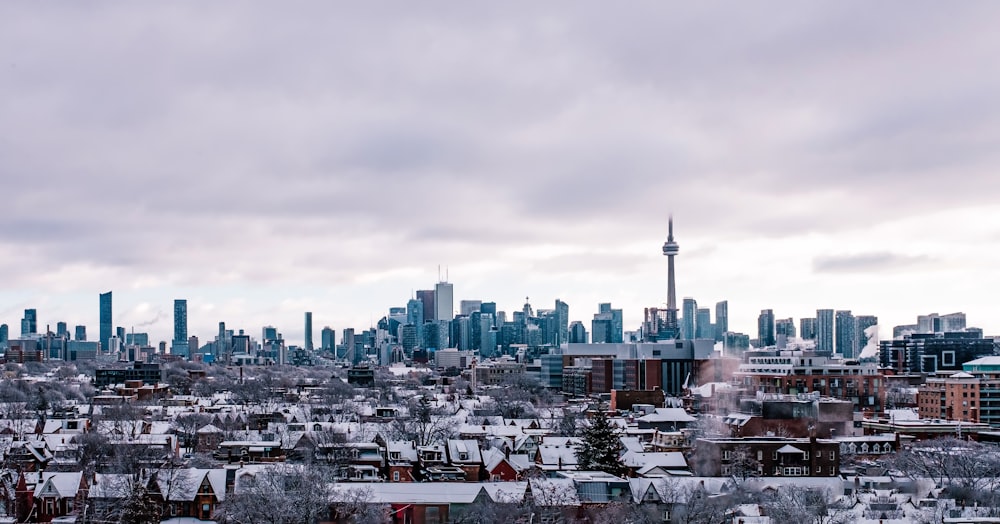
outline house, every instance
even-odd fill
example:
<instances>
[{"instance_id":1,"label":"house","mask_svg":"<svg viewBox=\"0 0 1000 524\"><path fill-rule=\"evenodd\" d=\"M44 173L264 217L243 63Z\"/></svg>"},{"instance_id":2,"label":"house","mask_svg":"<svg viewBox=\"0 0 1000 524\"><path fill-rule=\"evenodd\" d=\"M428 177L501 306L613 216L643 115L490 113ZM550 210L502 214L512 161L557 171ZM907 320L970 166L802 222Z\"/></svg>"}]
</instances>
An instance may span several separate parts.
<instances>
[{"instance_id":1,"label":"house","mask_svg":"<svg viewBox=\"0 0 1000 524\"><path fill-rule=\"evenodd\" d=\"M636 419L639 429L654 429L660 431L678 431L684 429L690 424L698 420L689 414L681 408L657 408L651 413L643 416Z\"/></svg>"},{"instance_id":2,"label":"house","mask_svg":"<svg viewBox=\"0 0 1000 524\"><path fill-rule=\"evenodd\" d=\"M224 441L219 444L218 449L212 454L216 459L234 463L241 462L245 463L262 462L280 462L284 460L284 455L279 441Z\"/></svg>"},{"instance_id":3,"label":"house","mask_svg":"<svg viewBox=\"0 0 1000 524\"><path fill-rule=\"evenodd\" d=\"M528 468L527 455L519 455L526 460L513 462L509 460L507 455L502 451L496 448L488 448L482 452L485 473L489 480L494 482L503 481L516 481L521 480L526 473Z\"/></svg>"},{"instance_id":4,"label":"house","mask_svg":"<svg viewBox=\"0 0 1000 524\"><path fill-rule=\"evenodd\" d=\"M386 441L386 462L387 466L386 479L392 482L415 482L415 469L418 463L418 457L416 447L412 441Z\"/></svg>"},{"instance_id":5,"label":"house","mask_svg":"<svg viewBox=\"0 0 1000 524\"><path fill-rule=\"evenodd\" d=\"M180 469L172 470L162 469L155 472L155 480L161 501L164 506L163 516L196 518L200 520L211 520L218 505L226 500L226 481L227 471L223 469Z\"/></svg>"},{"instance_id":6,"label":"house","mask_svg":"<svg viewBox=\"0 0 1000 524\"><path fill-rule=\"evenodd\" d=\"M450 465L462 469L465 474L465 480L471 482L476 482L481 480L483 461L478 442L474 440L469 440L449 439L447 442L448 460Z\"/></svg>"},{"instance_id":7,"label":"house","mask_svg":"<svg viewBox=\"0 0 1000 524\"><path fill-rule=\"evenodd\" d=\"M694 450L689 458L689 463L695 476L754 476L833 477L839 474L840 445L836 440L810 438L804 439L773 437L752 437L748 438L704 438L696 440Z\"/></svg>"},{"instance_id":8,"label":"house","mask_svg":"<svg viewBox=\"0 0 1000 524\"><path fill-rule=\"evenodd\" d=\"M562 441L554 440L555 444L549 444L547 438L546 442L538 447L535 454L535 463L536 467L548 476L553 476L555 472L576 470L578 465L577 448L575 441L568 439L563 439Z\"/></svg>"},{"instance_id":9,"label":"house","mask_svg":"<svg viewBox=\"0 0 1000 524\"><path fill-rule=\"evenodd\" d=\"M42 473L41 480L36 486L33 496L33 506L30 518L36 522L48 522L57 517L68 515L76 510L83 498L82 494L86 492L87 486L82 472L59 472L55 473Z\"/></svg>"},{"instance_id":10,"label":"house","mask_svg":"<svg viewBox=\"0 0 1000 524\"><path fill-rule=\"evenodd\" d=\"M687 462L682 452L643 452L627 451L621 456L621 461L629 470L629 477L645 476L684 475L690 475Z\"/></svg>"}]
</instances>

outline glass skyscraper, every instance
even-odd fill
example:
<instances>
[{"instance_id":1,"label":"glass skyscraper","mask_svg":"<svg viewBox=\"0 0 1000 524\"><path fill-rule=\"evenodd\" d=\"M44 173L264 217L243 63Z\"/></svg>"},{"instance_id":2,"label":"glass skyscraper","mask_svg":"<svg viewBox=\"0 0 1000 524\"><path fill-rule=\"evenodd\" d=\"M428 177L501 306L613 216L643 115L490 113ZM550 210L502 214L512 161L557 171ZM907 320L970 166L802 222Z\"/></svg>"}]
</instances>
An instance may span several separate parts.
<instances>
[{"instance_id":1,"label":"glass skyscraper","mask_svg":"<svg viewBox=\"0 0 1000 524\"><path fill-rule=\"evenodd\" d=\"M104 351L109 349L109 340L114 336L112 320L112 291L100 295L100 299L99 342Z\"/></svg>"},{"instance_id":2,"label":"glass skyscraper","mask_svg":"<svg viewBox=\"0 0 1000 524\"><path fill-rule=\"evenodd\" d=\"M171 354L179 355L185 357L189 357L187 315L187 303L186 299L176 299L174 302L174 335L171 350Z\"/></svg>"},{"instance_id":3,"label":"glass skyscraper","mask_svg":"<svg viewBox=\"0 0 1000 524\"><path fill-rule=\"evenodd\" d=\"M815 327L816 339L816 351L833 353L834 348L834 310L830 309L818 309L817 314Z\"/></svg>"}]
</instances>

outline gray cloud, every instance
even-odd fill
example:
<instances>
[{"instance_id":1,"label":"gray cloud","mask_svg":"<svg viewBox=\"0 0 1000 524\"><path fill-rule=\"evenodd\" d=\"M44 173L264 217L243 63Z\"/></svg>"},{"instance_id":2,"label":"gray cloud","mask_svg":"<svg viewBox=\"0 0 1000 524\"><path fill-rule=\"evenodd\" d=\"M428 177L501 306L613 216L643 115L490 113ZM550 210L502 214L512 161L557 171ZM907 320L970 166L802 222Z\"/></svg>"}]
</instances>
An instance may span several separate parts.
<instances>
[{"instance_id":1,"label":"gray cloud","mask_svg":"<svg viewBox=\"0 0 1000 524\"><path fill-rule=\"evenodd\" d=\"M672 4L646 1L610 10L606 2L540 3L344 5L304 1L288 5L236 2L178 2L160 5L0 3L0 181L6 216L0 224L0 246L18 251L17 260L0 261L0 270L14 286L39 286L37 273L56 274L70 265L91 268L101 290L121 281L197 285L215 282L338 283L396 268L482 263L502 252L544 244L560 252L613 251L665 235L666 214L673 211L685 236L712 244L747 238L825 234L997 200L1000 128L1000 74L994 66L1000 35L993 28L1000 5L967 2L945 9L932 2L808 5L781 2ZM820 273L908 263L888 252L852 258L817 257L813 268ZM597 271L624 260L596 258L539 263L535 270L555 274L583 262Z\"/></svg>"},{"instance_id":2,"label":"gray cloud","mask_svg":"<svg viewBox=\"0 0 1000 524\"><path fill-rule=\"evenodd\" d=\"M887 252L873 252L848 255L836 255L820 256L813 259L813 271L820 273L868 273L901 270L925 265L935 262L932 258L924 255L916 256L903 255Z\"/></svg>"}]
</instances>

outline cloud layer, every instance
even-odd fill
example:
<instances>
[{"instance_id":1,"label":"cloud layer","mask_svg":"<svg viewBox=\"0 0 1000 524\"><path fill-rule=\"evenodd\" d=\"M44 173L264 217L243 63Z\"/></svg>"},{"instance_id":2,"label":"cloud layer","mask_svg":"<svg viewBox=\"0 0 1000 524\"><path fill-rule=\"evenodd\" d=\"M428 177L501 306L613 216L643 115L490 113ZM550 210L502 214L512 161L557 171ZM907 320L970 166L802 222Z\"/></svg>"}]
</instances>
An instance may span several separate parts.
<instances>
[{"instance_id":1,"label":"cloud layer","mask_svg":"<svg viewBox=\"0 0 1000 524\"><path fill-rule=\"evenodd\" d=\"M300 309L316 309L338 327L360 324L435 280L437 264L450 265L459 297L494 299L510 310L527 295L570 301L574 318L587 319L599 300L619 301L634 324L645 306L663 302L663 259L656 254L671 210L677 218L684 273L680 293L711 301L729 298L748 332L761 307L796 316L830 304L908 321L915 307L965 309L985 327L1000 311L976 298L977 283L997 281L978 264L1000 258L990 245L978 250L976 262L952 256L976 242L963 222L930 239L931 214L978 210L983 235L997 235L995 203L1000 192L1000 75L994 65L1000 37L992 26L1000 7L975 1L945 8L931 2L841 3L822 5L643 2L611 8L605 3L468 5L203 2L80 5L23 3L0 4L0 176L5 210L0 225L1 320L14 325L24 304L47 304L51 315L96 325L96 293L115 288L125 311L147 302L165 310L176 295L190 299L194 333L227 318L254 331L263 323L287 324L286 335L301 333ZM870 296L846 294L843 280L902 265L907 273L883 278ZM916 303L889 299L929 279L946 279L952 290ZM150 327L169 337L168 320ZM148 322L138 311L124 322Z\"/></svg>"}]
</instances>

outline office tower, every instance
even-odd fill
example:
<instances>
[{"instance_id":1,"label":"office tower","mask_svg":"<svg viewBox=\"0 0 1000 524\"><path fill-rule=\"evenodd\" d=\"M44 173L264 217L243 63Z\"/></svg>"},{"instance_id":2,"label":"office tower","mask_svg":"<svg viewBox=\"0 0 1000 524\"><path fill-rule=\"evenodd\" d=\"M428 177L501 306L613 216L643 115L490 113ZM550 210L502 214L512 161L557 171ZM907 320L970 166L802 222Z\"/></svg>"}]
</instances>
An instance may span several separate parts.
<instances>
[{"instance_id":1,"label":"office tower","mask_svg":"<svg viewBox=\"0 0 1000 524\"><path fill-rule=\"evenodd\" d=\"M126 335L125 342L126 346L138 346L145 347L149 346L149 337L148 333L136 333L127 333Z\"/></svg>"},{"instance_id":2,"label":"office tower","mask_svg":"<svg viewBox=\"0 0 1000 524\"><path fill-rule=\"evenodd\" d=\"M471 316L473 312L478 312L481 310L482 302L481 300L460 300L460 314L464 316Z\"/></svg>"},{"instance_id":3,"label":"office tower","mask_svg":"<svg viewBox=\"0 0 1000 524\"><path fill-rule=\"evenodd\" d=\"M99 342L102 348L109 348L109 339L115 335L112 322L112 291L100 294L99 325Z\"/></svg>"},{"instance_id":4,"label":"office tower","mask_svg":"<svg viewBox=\"0 0 1000 524\"><path fill-rule=\"evenodd\" d=\"M692 298L688 297L683 299L683 305L681 323L681 337L685 339L694 339L697 333L696 328L697 302Z\"/></svg>"},{"instance_id":5,"label":"office tower","mask_svg":"<svg viewBox=\"0 0 1000 524\"><path fill-rule=\"evenodd\" d=\"M68 326L66 322L57 322L57 327L56 334L57 336L66 338L68 341L69 335Z\"/></svg>"},{"instance_id":6,"label":"office tower","mask_svg":"<svg viewBox=\"0 0 1000 524\"><path fill-rule=\"evenodd\" d=\"M801 318L800 320L799 335L802 340L816 340L816 318Z\"/></svg>"},{"instance_id":7,"label":"office tower","mask_svg":"<svg viewBox=\"0 0 1000 524\"><path fill-rule=\"evenodd\" d=\"M857 339L854 345L856 349L855 357L860 357L862 351L870 342L874 347L878 347L879 340L877 334L877 328L869 335L865 331L874 326L878 326L878 317L871 315L858 315L855 319L855 335Z\"/></svg>"},{"instance_id":8,"label":"office tower","mask_svg":"<svg viewBox=\"0 0 1000 524\"><path fill-rule=\"evenodd\" d=\"M818 309L816 319L816 351L831 353L834 351L834 310L830 309Z\"/></svg>"},{"instance_id":9,"label":"office tower","mask_svg":"<svg viewBox=\"0 0 1000 524\"><path fill-rule=\"evenodd\" d=\"M114 332L120 345L125 340L126 336L126 331L124 327L119 326L115 328Z\"/></svg>"},{"instance_id":10,"label":"office tower","mask_svg":"<svg viewBox=\"0 0 1000 524\"><path fill-rule=\"evenodd\" d=\"M434 295L435 307L435 320L442 321L451 321L454 317L453 284L446 282L440 282L435 285Z\"/></svg>"},{"instance_id":11,"label":"office tower","mask_svg":"<svg viewBox=\"0 0 1000 524\"><path fill-rule=\"evenodd\" d=\"M199 352L200 346L200 342L197 336L191 335L188 339L188 346L189 354L195 354Z\"/></svg>"},{"instance_id":12,"label":"office tower","mask_svg":"<svg viewBox=\"0 0 1000 524\"><path fill-rule=\"evenodd\" d=\"M745 334L734 332L726 332L724 335L724 353L728 356L738 356L750 347L750 336Z\"/></svg>"},{"instance_id":13,"label":"office tower","mask_svg":"<svg viewBox=\"0 0 1000 524\"><path fill-rule=\"evenodd\" d=\"M835 334L835 350L845 358L856 358L856 347L857 339L855 331L855 320L850 310L838 310L835 314L836 319Z\"/></svg>"},{"instance_id":14,"label":"office tower","mask_svg":"<svg viewBox=\"0 0 1000 524\"><path fill-rule=\"evenodd\" d=\"M583 323L579 321L573 321L569 327L569 336L568 343L588 343L588 334Z\"/></svg>"},{"instance_id":15,"label":"office tower","mask_svg":"<svg viewBox=\"0 0 1000 524\"><path fill-rule=\"evenodd\" d=\"M74 340L79 341L86 341L87 339L86 330L86 326L82 325L75 326Z\"/></svg>"},{"instance_id":16,"label":"office tower","mask_svg":"<svg viewBox=\"0 0 1000 524\"><path fill-rule=\"evenodd\" d=\"M305 350L309 351L313 351L314 348L313 343L313 335L312 316L312 312L305 312L305 327L304 346Z\"/></svg>"},{"instance_id":17,"label":"office tower","mask_svg":"<svg viewBox=\"0 0 1000 524\"><path fill-rule=\"evenodd\" d=\"M555 308L554 310L557 318L558 328L558 339L555 345L561 345L567 343L569 340L569 308L568 304L556 298L555 303Z\"/></svg>"},{"instance_id":18,"label":"office tower","mask_svg":"<svg viewBox=\"0 0 1000 524\"><path fill-rule=\"evenodd\" d=\"M353 328L347 328L342 331L342 337L341 344L345 351L345 358L353 364L356 364L360 362L362 356L356 351L357 347L355 333Z\"/></svg>"},{"instance_id":19,"label":"office tower","mask_svg":"<svg viewBox=\"0 0 1000 524\"><path fill-rule=\"evenodd\" d=\"M8 343L9 339L9 326L6 324L0 324L0 344Z\"/></svg>"},{"instance_id":20,"label":"office tower","mask_svg":"<svg viewBox=\"0 0 1000 524\"><path fill-rule=\"evenodd\" d=\"M460 350L471 350L474 346L478 347L480 341L473 342L473 331L470 317L466 316L457 316L451 323L450 339L452 342L451 346L456 347ZM481 336L481 326L477 326L476 332ZM481 316L477 316L477 321L481 320Z\"/></svg>"},{"instance_id":21,"label":"office tower","mask_svg":"<svg viewBox=\"0 0 1000 524\"><path fill-rule=\"evenodd\" d=\"M711 322L711 310L708 308L698 308L696 311L696 338L701 339L714 339L714 328Z\"/></svg>"},{"instance_id":22,"label":"office tower","mask_svg":"<svg viewBox=\"0 0 1000 524\"><path fill-rule=\"evenodd\" d=\"M483 313L487 313L493 315L494 318L496 318L497 314L496 302L484 302L481 304L480 311Z\"/></svg>"},{"instance_id":23,"label":"office tower","mask_svg":"<svg viewBox=\"0 0 1000 524\"><path fill-rule=\"evenodd\" d=\"M725 333L729 331L728 320L728 301L721 301L716 303L715 308L715 337L716 341L723 341Z\"/></svg>"},{"instance_id":24,"label":"office tower","mask_svg":"<svg viewBox=\"0 0 1000 524\"><path fill-rule=\"evenodd\" d=\"M593 343L623 343L623 314L621 309L613 309L610 303L601 303L599 306L599 312L594 315L592 323L592 339Z\"/></svg>"},{"instance_id":25,"label":"office tower","mask_svg":"<svg viewBox=\"0 0 1000 524\"><path fill-rule=\"evenodd\" d=\"M679 245L674 241L672 215L668 222L668 239L664 244L662 250L663 254L668 257L668 296L666 317L662 331L666 334L666 338L677 338L679 331L675 286L675 271L674 258L679 252Z\"/></svg>"},{"instance_id":26,"label":"office tower","mask_svg":"<svg viewBox=\"0 0 1000 524\"><path fill-rule=\"evenodd\" d=\"M421 326L425 320L425 313L423 300L415 299L410 299L407 303L407 322L416 326Z\"/></svg>"},{"instance_id":27,"label":"office tower","mask_svg":"<svg viewBox=\"0 0 1000 524\"><path fill-rule=\"evenodd\" d=\"M786 319L775 319L775 342L778 349L785 349L789 340L795 338L796 330L793 318L788 318Z\"/></svg>"},{"instance_id":28,"label":"office tower","mask_svg":"<svg viewBox=\"0 0 1000 524\"><path fill-rule=\"evenodd\" d=\"M336 337L335 330L328 326L325 326L321 331L321 349L324 351L329 351L334 350L336 345L335 338Z\"/></svg>"},{"instance_id":29,"label":"office tower","mask_svg":"<svg viewBox=\"0 0 1000 524\"><path fill-rule=\"evenodd\" d=\"M496 338L497 338L496 330L493 324L493 314L480 313L478 319L479 326L477 331L479 336L478 345L481 354L485 357L490 357L497 356Z\"/></svg>"},{"instance_id":30,"label":"office tower","mask_svg":"<svg viewBox=\"0 0 1000 524\"><path fill-rule=\"evenodd\" d=\"M418 290L416 293L416 299L421 301L423 308L423 320L424 322L436 320L434 316L436 312L435 303L435 290Z\"/></svg>"},{"instance_id":31,"label":"office tower","mask_svg":"<svg viewBox=\"0 0 1000 524\"><path fill-rule=\"evenodd\" d=\"M174 304L174 334L171 349L171 354L182 356L186 358L190 356L188 345L187 308L187 303L186 299L175 299Z\"/></svg>"},{"instance_id":32,"label":"office tower","mask_svg":"<svg viewBox=\"0 0 1000 524\"><path fill-rule=\"evenodd\" d=\"M420 339L418 335L419 330L417 326L409 323L400 326L400 331L399 338L403 349L407 356L412 356L412 351L419 346Z\"/></svg>"},{"instance_id":33,"label":"office tower","mask_svg":"<svg viewBox=\"0 0 1000 524\"><path fill-rule=\"evenodd\" d=\"M773 310L769 309L763 309L758 318L758 343L759 347L775 346L775 319Z\"/></svg>"},{"instance_id":34,"label":"office tower","mask_svg":"<svg viewBox=\"0 0 1000 524\"><path fill-rule=\"evenodd\" d=\"M21 334L24 336L37 333L37 309L24 309L24 316L21 321Z\"/></svg>"}]
</instances>

